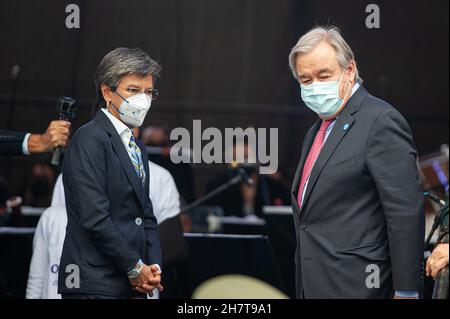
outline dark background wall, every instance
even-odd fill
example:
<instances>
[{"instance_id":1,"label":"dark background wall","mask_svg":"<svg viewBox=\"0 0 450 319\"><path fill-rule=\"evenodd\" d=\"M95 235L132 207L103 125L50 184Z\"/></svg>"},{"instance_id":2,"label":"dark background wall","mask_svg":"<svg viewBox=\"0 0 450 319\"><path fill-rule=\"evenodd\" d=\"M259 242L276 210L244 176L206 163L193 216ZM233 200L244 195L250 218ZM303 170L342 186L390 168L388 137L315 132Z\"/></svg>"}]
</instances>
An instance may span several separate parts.
<instances>
[{"instance_id":1,"label":"dark background wall","mask_svg":"<svg viewBox=\"0 0 450 319\"><path fill-rule=\"evenodd\" d=\"M77 99L79 107L75 128L87 122L95 93L93 78L96 66L106 53L117 46L139 46L163 64L163 75L157 85L160 90L160 99L153 106L145 124L165 122L172 127L182 126L191 129L193 119L202 119L202 127L279 127L279 164L291 178L299 156L301 142L307 129L316 118L301 102L299 89L288 68L287 57L291 48L303 33L316 24L337 24L355 52L364 83L370 92L396 106L408 120L412 128L419 151L422 155L437 150L441 144L448 142L449 131L448 56L448 0L398 0L394 1L328 0L154 0L106 1L16 0L0 2L0 127L8 127L12 83L11 70L13 65L20 65L16 102L13 110L12 125L15 130L42 132L49 121L56 117L55 100L58 95L70 95ZM46 155L30 158L0 159L0 175L7 175L16 190L20 189L32 163L38 160L49 160ZM78 4L81 11L81 29L66 29L64 22L66 17L65 8L70 3ZM378 4L381 11L381 29L367 29L365 8L370 3ZM197 192L201 193L209 168L198 164Z\"/></svg>"}]
</instances>

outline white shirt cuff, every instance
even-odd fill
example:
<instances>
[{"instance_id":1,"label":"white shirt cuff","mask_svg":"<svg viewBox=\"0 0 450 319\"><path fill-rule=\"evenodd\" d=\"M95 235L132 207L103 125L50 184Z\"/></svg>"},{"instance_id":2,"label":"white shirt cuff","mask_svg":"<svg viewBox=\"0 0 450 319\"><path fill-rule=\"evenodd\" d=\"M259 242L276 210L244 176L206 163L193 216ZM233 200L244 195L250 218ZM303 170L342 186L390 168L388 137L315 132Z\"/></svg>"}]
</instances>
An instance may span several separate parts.
<instances>
[{"instance_id":1,"label":"white shirt cuff","mask_svg":"<svg viewBox=\"0 0 450 319\"><path fill-rule=\"evenodd\" d=\"M22 153L25 155L30 155L28 147L28 141L30 137L31 134L29 133L27 133L24 138L22 145Z\"/></svg>"},{"instance_id":2,"label":"white shirt cuff","mask_svg":"<svg viewBox=\"0 0 450 319\"><path fill-rule=\"evenodd\" d=\"M405 298L417 298L419 297L419 293L416 291L402 291L397 290L396 292L395 290L395 296Z\"/></svg>"}]
</instances>

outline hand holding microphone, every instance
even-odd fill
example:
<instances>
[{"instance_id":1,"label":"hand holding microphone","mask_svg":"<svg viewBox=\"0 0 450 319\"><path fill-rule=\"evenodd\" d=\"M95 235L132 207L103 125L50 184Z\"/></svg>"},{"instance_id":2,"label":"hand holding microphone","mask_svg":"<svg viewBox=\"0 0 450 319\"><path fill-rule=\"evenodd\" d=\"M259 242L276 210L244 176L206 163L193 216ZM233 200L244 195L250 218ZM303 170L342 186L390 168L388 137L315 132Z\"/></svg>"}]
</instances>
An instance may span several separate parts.
<instances>
[{"instance_id":1,"label":"hand holding microphone","mask_svg":"<svg viewBox=\"0 0 450 319\"><path fill-rule=\"evenodd\" d=\"M54 150L51 162L53 165L58 166L60 163L61 151L61 147L65 147L67 145L70 132L70 123L69 121L75 118L76 110L76 102L73 98L64 96L58 98L57 105L56 109L57 109L59 116L59 121L55 121L55 127L53 131L53 136L51 136L50 143L53 146ZM63 135L59 139L57 135L58 133ZM59 129L55 128L59 125Z\"/></svg>"},{"instance_id":2,"label":"hand holding microphone","mask_svg":"<svg viewBox=\"0 0 450 319\"><path fill-rule=\"evenodd\" d=\"M45 133L41 134L31 134L28 141L28 149L30 154L42 153L54 151L53 150L58 147L64 147L68 144L71 123L67 121L59 120L57 121L52 121L49 125Z\"/></svg>"}]
</instances>

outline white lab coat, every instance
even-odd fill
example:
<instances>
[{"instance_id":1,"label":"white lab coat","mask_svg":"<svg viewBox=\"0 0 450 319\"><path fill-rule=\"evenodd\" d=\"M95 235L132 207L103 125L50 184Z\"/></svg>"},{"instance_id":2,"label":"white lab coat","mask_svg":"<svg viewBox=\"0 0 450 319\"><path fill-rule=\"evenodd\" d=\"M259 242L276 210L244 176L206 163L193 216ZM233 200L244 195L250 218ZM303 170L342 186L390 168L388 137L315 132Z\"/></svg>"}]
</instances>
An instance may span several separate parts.
<instances>
[{"instance_id":1,"label":"white lab coat","mask_svg":"<svg viewBox=\"0 0 450 319\"><path fill-rule=\"evenodd\" d=\"M37 226L33 242L33 254L31 262L26 293L26 299L60 299L61 295L57 293L58 285L58 269L64 241L67 222L67 214L65 204L65 199L62 178L60 174L54 188L51 207L44 211ZM152 201L154 214L159 225L167 219L174 217L179 214L180 210L179 194L174 181L170 173L165 169L155 163L149 162L150 178L150 197ZM153 299L158 298L158 291L156 290Z\"/></svg>"}]
</instances>

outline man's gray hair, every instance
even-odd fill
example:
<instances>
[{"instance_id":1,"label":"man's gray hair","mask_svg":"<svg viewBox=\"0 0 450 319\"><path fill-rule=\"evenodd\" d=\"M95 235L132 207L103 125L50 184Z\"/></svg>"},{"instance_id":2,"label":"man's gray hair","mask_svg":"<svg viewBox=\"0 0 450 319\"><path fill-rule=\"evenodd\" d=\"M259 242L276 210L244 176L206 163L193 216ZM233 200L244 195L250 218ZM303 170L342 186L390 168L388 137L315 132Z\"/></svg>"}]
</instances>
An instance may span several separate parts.
<instances>
[{"instance_id":1,"label":"man's gray hair","mask_svg":"<svg viewBox=\"0 0 450 319\"><path fill-rule=\"evenodd\" d=\"M108 86L113 90L116 89L122 77L129 74L135 74L144 77L152 74L154 83L156 79L160 75L161 69L160 65L154 60L149 57L149 55L139 48L131 48L119 47L106 54L98 66L95 77L95 84L97 92L97 99L96 104L99 108L107 106L101 91L101 85L104 84Z\"/></svg>"},{"instance_id":2,"label":"man's gray hair","mask_svg":"<svg viewBox=\"0 0 450 319\"><path fill-rule=\"evenodd\" d=\"M301 37L297 43L293 48L289 56L289 62L291 70L295 78L298 79L298 76L296 68L296 59L299 54L305 54L310 52L318 45L322 42L325 41L332 46L335 50L338 62L342 69L346 69L351 61L355 61L355 81L362 82L362 80L357 69L354 54L347 42L343 38L339 29L334 26L327 27L317 26L312 29Z\"/></svg>"}]
</instances>

